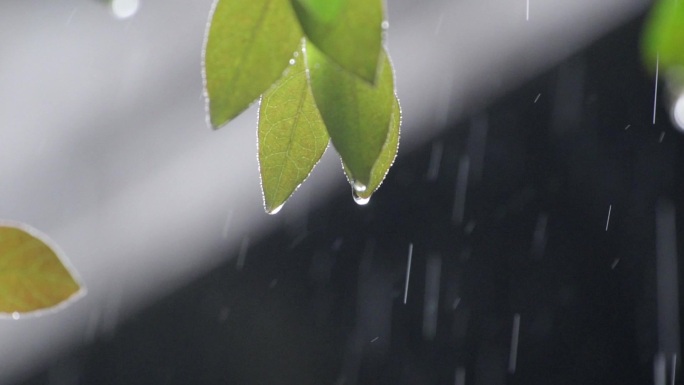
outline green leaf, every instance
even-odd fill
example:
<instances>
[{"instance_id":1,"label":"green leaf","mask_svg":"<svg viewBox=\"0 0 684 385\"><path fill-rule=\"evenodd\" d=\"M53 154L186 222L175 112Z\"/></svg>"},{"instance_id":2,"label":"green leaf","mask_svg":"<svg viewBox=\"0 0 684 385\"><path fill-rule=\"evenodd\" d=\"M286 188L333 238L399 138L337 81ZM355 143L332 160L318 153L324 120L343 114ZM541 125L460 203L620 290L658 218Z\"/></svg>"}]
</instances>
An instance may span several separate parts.
<instances>
[{"instance_id":1,"label":"green leaf","mask_svg":"<svg viewBox=\"0 0 684 385\"><path fill-rule=\"evenodd\" d=\"M79 284L62 262L56 252L42 240L35 230L13 226L2 225L0 229L0 313L24 313L51 308L75 296L80 290Z\"/></svg>"},{"instance_id":2,"label":"green leaf","mask_svg":"<svg viewBox=\"0 0 684 385\"><path fill-rule=\"evenodd\" d=\"M338 16L341 9L347 0L294 0L302 5L305 9L314 19L324 23L330 23Z\"/></svg>"},{"instance_id":3,"label":"green leaf","mask_svg":"<svg viewBox=\"0 0 684 385\"><path fill-rule=\"evenodd\" d=\"M387 140L394 97L394 82L391 64L386 54L382 50L377 82L374 86L345 71L332 62L311 44L306 45L306 54L312 91L317 105L336 150L349 169L352 179L359 184L368 186L371 178L371 172Z\"/></svg>"},{"instance_id":4,"label":"green leaf","mask_svg":"<svg viewBox=\"0 0 684 385\"><path fill-rule=\"evenodd\" d=\"M370 184L362 191L358 191L355 187L354 192L355 200L359 203L364 204L368 202L374 192L379 188L395 160L398 150L400 134L401 118L401 110L399 102L395 96L393 107L389 133L387 140L377 161L372 170L371 175ZM351 182L352 178L350 176L348 167L343 164L344 170Z\"/></svg>"},{"instance_id":5,"label":"green leaf","mask_svg":"<svg viewBox=\"0 0 684 385\"><path fill-rule=\"evenodd\" d=\"M308 82L304 54L300 51L283 77L270 89L265 93L261 102L259 114L258 133L259 159L265 210L271 214L277 213L284 203L308 176L327 148L329 139L325 126L317 108Z\"/></svg>"},{"instance_id":6,"label":"green leaf","mask_svg":"<svg viewBox=\"0 0 684 385\"><path fill-rule=\"evenodd\" d=\"M684 66L684 2L676 0L660 0L654 6L648 19L645 29L642 42L642 52L645 65L650 69L654 71L657 61L662 68L670 68L678 66Z\"/></svg>"},{"instance_id":7,"label":"green leaf","mask_svg":"<svg viewBox=\"0 0 684 385\"><path fill-rule=\"evenodd\" d=\"M293 7L299 19L305 34L312 43L341 67L373 84L378 74L382 46L383 0L335 0L332 5L325 5L328 0L292 0Z\"/></svg>"},{"instance_id":8,"label":"green leaf","mask_svg":"<svg viewBox=\"0 0 684 385\"><path fill-rule=\"evenodd\" d=\"M303 35L289 0L223 0L218 2L212 15L206 41L204 62L205 84L208 101L210 122L213 127L217 128L240 114L280 77Z\"/></svg>"}]
</instances>

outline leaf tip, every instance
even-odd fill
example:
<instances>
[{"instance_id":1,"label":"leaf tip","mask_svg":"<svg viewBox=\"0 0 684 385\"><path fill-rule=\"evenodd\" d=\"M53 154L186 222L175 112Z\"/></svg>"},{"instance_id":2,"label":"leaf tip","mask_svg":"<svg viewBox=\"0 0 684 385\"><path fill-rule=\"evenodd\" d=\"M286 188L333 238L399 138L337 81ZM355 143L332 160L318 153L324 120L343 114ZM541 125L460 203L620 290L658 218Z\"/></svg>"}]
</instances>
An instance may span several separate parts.
<instances>
[{"instance_id":1,"label":"leaf tip","mask_svg":"<svg viewBox=\"0 0 684 385\"><path fill-rule=\"evenodd\" d=\"M281 203L281 204L277 206L271 205L266 205L265 208L266 213L270 215L275 215L279 213L282 209L284 205L284 203Z\"/></svg>"}]
</instances>

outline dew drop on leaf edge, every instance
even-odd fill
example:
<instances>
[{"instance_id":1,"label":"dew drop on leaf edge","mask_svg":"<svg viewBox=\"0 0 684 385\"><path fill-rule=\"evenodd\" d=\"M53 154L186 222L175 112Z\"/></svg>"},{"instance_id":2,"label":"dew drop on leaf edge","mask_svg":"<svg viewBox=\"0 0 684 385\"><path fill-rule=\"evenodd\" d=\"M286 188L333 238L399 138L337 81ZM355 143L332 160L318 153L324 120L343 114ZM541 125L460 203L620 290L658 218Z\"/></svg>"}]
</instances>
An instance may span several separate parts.
<instances>
[{"instance_id":1,"label":"dew drop on leaf edge","mask_svg":"<svg viewBox=\"0 0 684 385\"><path fill-rule=\"evenodd\" d=\"M358 181L353 181L352 184L353 190L357 192L362 192L366 191L367 187L367 186L362 183Z\"/></svg>"},{"instance_id":2,"label":"dew drop on leaf edge","mask_svg":"<svg viewBox=\"0 0 684 385\"><path fill-rule=\"evenodd\" d=\"M357 194L356 190L352 189L352 193L355 203L362 206L368 204L370 200L370 197L362 197Z\"/></svg>"},{"instance_id":3,"label":"dew drop on leaf edge","mask_svg":"<svg viewBox=\"0 0 684 385\"><path fill-rule=\"evenodd\" d=\"M282 207L283 209L284 204L282 204L270 210L267 210L267 213L270 215L274 215L281 211Z\"/></svg>"}]
</instances>

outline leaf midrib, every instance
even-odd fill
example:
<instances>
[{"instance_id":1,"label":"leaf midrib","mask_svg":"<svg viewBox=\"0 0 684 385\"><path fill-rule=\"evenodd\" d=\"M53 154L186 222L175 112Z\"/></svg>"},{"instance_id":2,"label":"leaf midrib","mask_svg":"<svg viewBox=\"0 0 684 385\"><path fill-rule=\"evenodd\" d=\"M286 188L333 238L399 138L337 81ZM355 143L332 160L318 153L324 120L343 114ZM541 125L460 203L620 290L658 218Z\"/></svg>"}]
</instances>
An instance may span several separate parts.
<instances>
[{"instance_id":1,"label":"leaf midrib","mask_svg":"<svg viewBox=\"0 0 684 385\"><path fill-rule=\"evenodd\" d=\"M292 128L290 131L290 136L287 142L287 146L285 152L285 157L286 161L290 158L290 152L293 145L294 141L295 132L297 127L303 106L307 96L307 91L308 83L306 80L303 84L302 91L301 91L294 120L291 126ZM279 191L282 179L283 171L287 166L287 162L284 162L279 169L277 182L276 183L275 192L276 196ZM298 175L299 177L299 170Z\"/></svg>"}]
</instances>

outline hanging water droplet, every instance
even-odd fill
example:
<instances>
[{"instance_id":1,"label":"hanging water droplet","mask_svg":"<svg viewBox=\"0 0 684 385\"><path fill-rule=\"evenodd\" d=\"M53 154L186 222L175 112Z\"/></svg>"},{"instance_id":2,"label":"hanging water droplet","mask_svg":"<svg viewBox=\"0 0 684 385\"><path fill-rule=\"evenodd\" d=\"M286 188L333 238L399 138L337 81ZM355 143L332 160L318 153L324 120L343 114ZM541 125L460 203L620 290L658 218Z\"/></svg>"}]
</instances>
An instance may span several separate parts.
<instances>
[{"instance_id":1,"label":"hanging water droplet","mask_svg":"<svg viewBox=\"0 0 684 385\"><path fill-rule=\"evenodd\" d=\"M366 191L367 187L367 186L362 183L358 181L353 181L352 184L354 191L358 192L362 192Z\"/></svg>"},{"instance_id":2,"label":"hanging water droplet","mask_svg":"<svg viewBox=\"0 0 684 385\"><path fill-rule=\"evenodd\" d=\"M284 205L285 204L281 204L281 205L271 209L272 210L267 210L267 213L271 215L274 215L281 211L281 210Z\"/></svg>"},{"instance_id":3,"label":"hanging water droplet","mask_svg":"<svg viewBox=\"0 0 684 385\"><path fill-rule=\"evenodd\" d=\"M359 205L365 205L369 203L370 199L370 197L362 197L358 195L357 191L353 189L352 192L353 198L356 204L357 203Z\"/></svg>"},{"instance_id":4,"label":"hanging water droplet","mask_svg":"<svg viewBox=\"0 0 684 385\"><path fill-rule=\"evenodd\" d=\"M20 318L20 313L18 312L13 312L12 315L12 319L17 320L21 319Z\"/></svg>"},{"instance_id":5,"label":"hanging water droplet","mask_svg":"<svg viewBox=\"0 0 684 385\"><path fill-rule=\"evenodd\" d=\"M295 58L298 57L299 52L297 51L295 51L293 55Z\"/></svg>"},{"instance_id":6,"label":"hanging water droplet","mask_svg":"<svg viewBox=\"0 0 684 385\"><path fill-rule=\"evenodd\" d=\"M139 0L111 0L111 10L114 16L119 19L125 19L129 18L133 16L137 13L140 6Z\"/></svg>"},{"instance_id":7,"label":"hanging water droplet","mask_svg":"<svg viewBox=\"0 0 684 385\"><path fill-rule=\"evenodd\" d=\"M389 22L387 21L383 21L381 25L381 26L383 30L387 30L389 27Z\"/></svg>"},{"instance_id":8,"label":"hanging water droplet","mask_svg":"<svg viewBox=\"0 0 684 385\"><path fill-rule=\"evenodd\" d=\"M295 63L295 59L290 59L289 62L290 65L294 65Z\"/></svg>"}]
</instances>

